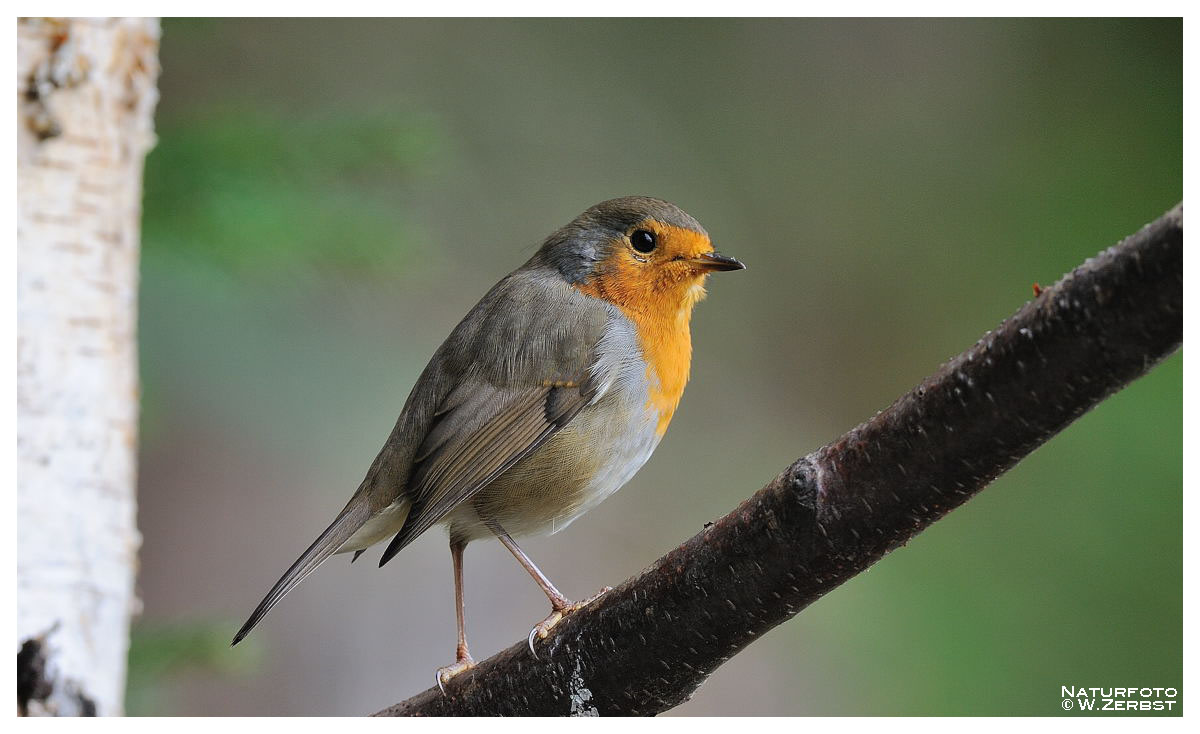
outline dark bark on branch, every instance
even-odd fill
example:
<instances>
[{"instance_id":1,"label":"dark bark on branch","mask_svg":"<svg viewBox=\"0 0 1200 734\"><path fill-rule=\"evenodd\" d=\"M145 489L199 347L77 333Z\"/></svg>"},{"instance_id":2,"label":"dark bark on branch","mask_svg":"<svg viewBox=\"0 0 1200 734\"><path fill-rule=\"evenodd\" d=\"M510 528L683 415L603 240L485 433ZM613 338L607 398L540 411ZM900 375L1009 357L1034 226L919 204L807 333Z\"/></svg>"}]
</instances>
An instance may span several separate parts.
<instances>
[{"instance_id":1,"label":"dark bark on branch","mask_svg":"<svg viewBox=\"0 0 1200 734\"><path fill-rule=\"evenodd\" d=\"M685 701L712 671L751 642L866 568L962 503L1099 402L1142 375L1178 348L1182 340L1182 204L1118 245L1087 261L877 416L796 463L731 512L627 582L564 621L537 648L536 660L523 640L452 681L444 696L435 687L376 715L631 715L660 713Z\"/></svg>"}]
</instances>

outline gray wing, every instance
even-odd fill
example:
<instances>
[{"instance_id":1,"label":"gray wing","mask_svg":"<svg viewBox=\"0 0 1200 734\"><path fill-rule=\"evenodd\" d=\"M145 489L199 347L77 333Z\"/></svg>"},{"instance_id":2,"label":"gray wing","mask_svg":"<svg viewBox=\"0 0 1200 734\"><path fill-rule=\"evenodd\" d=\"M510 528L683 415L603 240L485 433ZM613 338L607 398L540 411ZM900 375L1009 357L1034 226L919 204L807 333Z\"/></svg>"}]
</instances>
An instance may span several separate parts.
<instances>
[{"instance_id":1,"label":"gray wing","mask_svg":"<svg viewBox=\"0 0 1200 734\"><path fill-rule=\"evenodd\" d=\"M556 274L538 266L536 259L498 283L472 310L437 351L415 385L393 429L359 487L336 519L274 585L233 640L236 645L287 593L341 547L367 520L405 496L413 503L408 518L382 558L381 566L405 545L565 426L592 398L591 365L608 316L608 306L573 289Z\"/></svg>"},{"instance_id":2,"label":"gray wing","mask_svg":"<svg viewBox=\"0 0 1200 734\"><path fill-rule=\"evenodd\" d=\"M382 566L401 549L563 428L596 396L591 374L596 348L609 315L606 307L555 279L540 280L528 273L504 282L478 305L475 319L468 316L443 347L444 362L448 371L462 375L438 406L414 456L406 493L413 504L407 519L380 559Z\"/></svg>"},{"instance_id":3,"label":"gray wing","mask_svg":"<svg viewBox=\"0 0 1200 734\"><path fill-rule=\"evenodd\" d=\"M485 385L472 385L473 394L461 405L438 417L414 468L414 480L410 494L414 501L405 524L381 556L381 566L410 542L513 465L534 451L575 417L591 398L591 391L585 383L563 382L562 384L523 389L494 390Z\"/></svg>"}]
</instances>

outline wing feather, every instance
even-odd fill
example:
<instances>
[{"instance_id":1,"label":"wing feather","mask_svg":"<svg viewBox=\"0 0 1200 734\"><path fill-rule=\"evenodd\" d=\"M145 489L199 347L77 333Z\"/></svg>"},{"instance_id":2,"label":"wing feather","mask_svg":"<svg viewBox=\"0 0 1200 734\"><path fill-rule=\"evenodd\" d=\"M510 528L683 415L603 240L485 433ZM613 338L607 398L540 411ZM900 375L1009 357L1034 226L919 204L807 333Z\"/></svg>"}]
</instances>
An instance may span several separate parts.
<instances>
[{"instance_id":1,"label":"wing feather","mask_svg":"<svg viewBox=\"0 0 1200 734\"><path fill-rule=\"evenodd\" d=\"M559 382L521 389L491 389L479 384L475 397L469 397L439 418L447 423L433 429L418 454L422 458L414 472L412 489L413 507L404 525L381 556L381 566L405 546L459 505L468 500L514 464L534 451L570 421L591 400L591 389L576 382Z\"/></svg>"}]
</instances>

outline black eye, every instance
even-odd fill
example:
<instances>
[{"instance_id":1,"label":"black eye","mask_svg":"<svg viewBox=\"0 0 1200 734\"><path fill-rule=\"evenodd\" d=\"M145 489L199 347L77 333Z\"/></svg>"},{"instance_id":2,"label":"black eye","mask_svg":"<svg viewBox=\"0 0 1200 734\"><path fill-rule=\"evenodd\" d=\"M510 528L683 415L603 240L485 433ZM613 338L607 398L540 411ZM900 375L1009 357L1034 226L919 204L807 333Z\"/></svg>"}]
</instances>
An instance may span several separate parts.
<instances>
[{"instance_id":1,"label":"black eye","mask_svg":"<svg viewBox=\"0 0 1200 734\"><path fill-rule=\"evenodd\" d=\"M631 243L634 249L641 253L649 253L655 249L656 245L656 239L654 234L648 231L639 229L633 232L630 236Z\"/></svg>"}]
</instances>

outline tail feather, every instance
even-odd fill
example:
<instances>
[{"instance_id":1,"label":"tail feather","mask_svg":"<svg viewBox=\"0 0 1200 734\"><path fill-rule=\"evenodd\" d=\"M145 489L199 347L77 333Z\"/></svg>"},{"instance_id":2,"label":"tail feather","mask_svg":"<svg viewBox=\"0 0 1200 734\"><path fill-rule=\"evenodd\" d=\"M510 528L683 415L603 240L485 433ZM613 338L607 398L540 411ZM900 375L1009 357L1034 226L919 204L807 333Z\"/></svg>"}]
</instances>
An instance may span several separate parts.
<instances>
[{"instance_id":1,"label":"tail feather","mask_svg":"<svg viewBox=\"0 0 1200 734\"><path fill-rule=\"evenodd\" d=\"M369 518L370 510L365 501L347 507L292 565L270 590L235 636L231 644L236 645L256 626L277 603L307 576L338 550Z\"/></svg>"}]
</instances>

